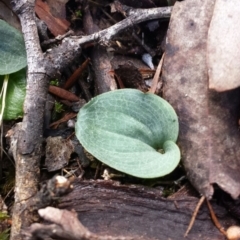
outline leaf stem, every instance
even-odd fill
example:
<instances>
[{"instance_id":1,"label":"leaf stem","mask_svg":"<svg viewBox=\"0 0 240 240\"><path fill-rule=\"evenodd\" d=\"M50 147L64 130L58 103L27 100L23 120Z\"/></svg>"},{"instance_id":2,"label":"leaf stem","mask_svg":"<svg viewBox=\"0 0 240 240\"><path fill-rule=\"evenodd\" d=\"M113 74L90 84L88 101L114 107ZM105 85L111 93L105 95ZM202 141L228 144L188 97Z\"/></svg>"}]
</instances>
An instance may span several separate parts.
<instances>
[{"instance_id":1,"label":"leaf stem","mask_svg":"<svg viewBox=\"0 0 240 240\"><path fill-rule=\"evenodd\" d=\"M2 99L2 103L0 117L0 127L2 124L3 116L5 107L5 103L7 88L9 77L9 75L5 75L3 84L0 96Z\"/></svg>"},{"instance_id":2,"label":"leaf stem","mask_svg":"<svg viewBox=\"0 0 240 240\"><path fill-rule=\"evenodd\" d=\"M2 178L2 169L1 165L2 167L3 151L3 128L2 123L3 117L5 106L5 102L7 87L8 83L9 75L5 75L3 84L0 95L0 98L2 98L2 103L0 117L0 133L1 131L0 138L1 149L0 154L1 158L0 165L1 169L0 167L0 181Z\"/></svg>"}]
</instances>

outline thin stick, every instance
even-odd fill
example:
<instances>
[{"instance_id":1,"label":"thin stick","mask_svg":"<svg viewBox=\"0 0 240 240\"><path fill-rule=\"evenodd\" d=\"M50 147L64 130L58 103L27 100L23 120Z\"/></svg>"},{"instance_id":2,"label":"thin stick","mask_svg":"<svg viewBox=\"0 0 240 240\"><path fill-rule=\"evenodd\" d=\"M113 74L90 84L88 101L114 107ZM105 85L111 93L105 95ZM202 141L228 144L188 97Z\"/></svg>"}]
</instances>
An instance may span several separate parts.
<instances>
[{"instance_id":1,"label":"thin stick","mask_svg":"<svg viewBox=\"0 0 240 240\"><path fill-rule=\"evenodd\" d=\"M2 88L3 90L2 103L0 117L0 125L2 125L3 116L5 108L5 103L6 97L7 87L8 83L9 75L5 75L3 84Z\"/></svg>"},{"instance_id":2,"label":"thin stick","mask_svg":"<svg viewBox=\"0 0 240 240\"><path fill-rule=\"evenodd\" d=\"M57 126L61 123L66 122L70 119L71 119L77 116L77 113L70 112L70 113L65 114L64 117L50 124L50 126L51 128Z\"/></svg>"},{"instance_id":3,"label":"thin stick","mask_svg":"<svg viewBox=\"0 0 240 240\"><path fill-rule=\"evenodd\" d=\"M115 75L116 79L118 83L120 89L126 88L125 87L120 77L116 74Z\"/></svg>"},{"instance_id":4,"label":"thin stick","mask_svg":"<svg viewBox=\"0 0 240 240\"><path fill-rule=\"evenodd\" d=\"M206 199L207 205L209 209L212 220L215 225L219 230L220 232L226 236L227 236L227 234L223 227L218 220L209 201L207 200L209 199Z\"/></svg>"},{"instance_id":5,"label":"thin stick","mask_svg":"<svg viewBox=\"0 0 240 240\"><path fill-rule=\"evenodd\" d=\"M149 91L151 93L155 93L155 90L156 92L158 82L162 67L163 61L165 54L164 52L163 54L156 70L152 83L151 87Z\"/></svg>"},{"instance_id":6,"label":"thin stick","mask_svg":"<svg viewBox=\"0 0 240 240\"><path fill-rule=\"evenodd\" d=\"M112 37L129 27L131 27L141 22L155 19L164 18L169 18L171 13L172 7L163 7L159 8L143 9L138 9L134 11L130 11L127 15L129 15L128 17L121 21L108 28L92 34L85 36L76 39L75 44L77 44L81 46L86 44L91 43L98 41L99 41L100 44L105 45L109 42ZM73 42L73 38L71 38L71 42Z\"/></svg>"},{"instance_id":7,"label":"thin stick","mask_svg":"<svg viewBox=\"0 0 240 240\"><path fill-rule=\"evenodd\" d=\"M2 126L3 116L5 108L6 95L8 83L9 75L5 75L3 83L1 92L2 102L0 117L0 125L1 129L0 132L1 130L0 139L1 137L0 142L1 145L0 148L1 146L0 159L1 157L0 162L0 181L2 178L2 167L3 151L3 124Z\"/></svg>"},{"instance_id":8,"label":"thin stick","mask_svg":"<svg viewBox=\"0 0 240 240\"><path fill-rule=\"evenodd\" d=\"M66 82L63 88L65 89L69 89L70 88L74 85L76 81L88 65L88 64L90 60L89 58L87 59L86 59L84 63L79 67L75 70L75 71Z\"/></svg>"},{"instance_id":9,"label":"thin stick","mask_svg":"<svg viewBox=\"0 0 240 240\"><path fill-rule=\"evenodd\" d=\"M155 51L148 46L142 42L142 41L134 31L133 29L132 36L146 51L153 57L156 55ZM103 9L101 7L102 12L115 24L117 23L117 21ZM126 12L120 11L119 12L124 16L126 16L125 13Z\"/></svg>"},{"instance_id":10,"label":"thin stick","mask_svg":"<svg viewBox=\"0 0 240 240\"><path fill-rule=\"evenodd\" d=\"M192 228L196 218L198 212L205 199L205 196L202 196L199 201L194 211L188 227L185 233L184 237L187 237L188 234Z\"/></svg>"}]
</instances>

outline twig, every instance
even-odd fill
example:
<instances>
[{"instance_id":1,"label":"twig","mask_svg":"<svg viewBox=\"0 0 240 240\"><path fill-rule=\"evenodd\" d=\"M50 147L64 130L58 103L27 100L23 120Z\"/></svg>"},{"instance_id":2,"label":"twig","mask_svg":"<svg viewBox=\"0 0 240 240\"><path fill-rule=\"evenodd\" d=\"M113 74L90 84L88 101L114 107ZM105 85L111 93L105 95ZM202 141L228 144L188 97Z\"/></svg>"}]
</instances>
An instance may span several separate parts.
<instances>
[{"instance_id":1,"label":"twig","mask_svg":"<svg viewBox=\"0 0 240 240\"><path fill-rule=\"evenodd\" d=\"M68 89L72 87L78 78L84 70L87 67L90 60L89 58L87 59L86 59L82 65L78 68L75 71L66 82L63 88L66 89Z\"/></svg>"},{"instance_id":2,"label":"twig","mask_svg":"<svg viewBox=\"0 0 240 240\"><path fill-rule=\"evenodd\" d=\"M129 17L123 20L108 28L93 34L77 39L75 37L76 44L82 45L98 41L99 43L103 45L107 45L110 39L114 36L115 36L122 31L129 27L132 27L137 24L145 21L162 18L169 18L171 13L172 8L170 7L161 7L163 8L142 9L138 9L130 13Z\"/></svg>"},{"instance_id":3,"label":"twig","mask_svg":"<svg viewBox=\"0 0 240 240\"><path fill-rule=\"evenodd\" d=\"M209 201L210 200L206 199L207 205L209 209L212 220L213 221L215 225L224 236L227 236L227 234L223 227L218 220Z\"/></svg>"},{"instance_id":4,"label":"twig","mask_svg":"<svg viewBox=\"0 0 240 240\"><path fill-rule=\"evenodd\" d=\"M196 218L198 212L205 199L205 196L202 196L199 201L194 211L188 227L184 235L184 237L187 237L188 234L192 228Z\"/></svg>"},{"instance_id":5,"label":"twig","mask_svg":"<svg viewBox=\"0 0 240 240\"><path fill-rule=\"evenodd\" d=\"M70 113L65 114L63 118L59 119L59 120L54 122L50 124L50 127L54 127L60 124L61 123L65 122L77 116L77 114L75 113L70 112Z\"/></svg>"},{"instance_id":6,"label":"twig","mask_svg":"<svg viewBox=\"0 0 240 240\"><path fill-rule=\"evenodd\" d=\"M132 36L138 43L140 45L149 53L152 57L156 55L155 51L148 46L142 42L142 41L135 32L133 29ZM101 8L101 11L115 24L118 22L108 14L105 10ZM123 15L124 16L126 15L121 11L121 12Z\"/></svg>"},{"instance_id":7,"label":"twig","mask_svg":"<svg viewBox=\"0 0 240 240\"><path fill-rule=\"evenodd\" d=\"M62 35L58 35L57 37L53 39L49 39L42 42L41 45L42 48L46 48L50 45L56 44L58 43L65 38L70 36L73 35L74 32L71 30L69 30L69 31Z\"/></svg>"},{"instance_id":8,"label":"twig","mask_svg":"<svg viewBox=\"0 0 240 240\"><path fill-rule=\"evenodd\" d=\"M156 70L152 83L151 87L149 91L151 93L155 93L155 90L156 92L158 82L162 67L163 61L165 54L163 54L161 59Z\"/></svg>"},{"instance_id":9,"label":"twig","mask_svg":"<svg viewBox=\"0 0 240 240\"><path fill-rule=\"evenodd\" d=\"M120 77L116 74L113 75L116 77L120 90L121 89L125 88L125 87Z\"/></svg>"},{"instance_id":10,"label":"twig","mask_svg":"<svg viewBox=\"0 0 240 240\"><path fill-rule=\"evenodd\" d=\"M99 174L101 166L102 166L102 163L100 162L98 162L94 176L95 181L96 180Z\"/></svg>"}]
</instances>

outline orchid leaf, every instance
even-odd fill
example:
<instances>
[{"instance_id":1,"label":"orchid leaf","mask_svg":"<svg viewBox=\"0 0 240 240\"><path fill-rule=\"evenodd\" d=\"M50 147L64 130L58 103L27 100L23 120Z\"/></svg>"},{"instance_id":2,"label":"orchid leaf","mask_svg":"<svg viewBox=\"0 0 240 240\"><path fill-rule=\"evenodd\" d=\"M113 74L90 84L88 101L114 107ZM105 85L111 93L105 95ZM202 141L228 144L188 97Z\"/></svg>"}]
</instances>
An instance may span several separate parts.
<instances>
[{"instance_id":1,"label":"orchid leaf","mask_svg":"<svg viewBox=\"0 0 240 240\"><path fill-rule=\"evenodd\" d=\"M160 177L168 174L174 170L180 161L180 150L176 144L179 128L178 119L174 110L168 102L161 98L151 93L146 93L133 89L121 89L102 94L94 98L81 109L78 115L76 126L76 135L84 148L99 160L113 168L131 175L142 178L151 178Z\"/></svg>"},{"instance_id":2,"label":"orchid leaf","mask_svg":"<svg viewBox=\"0 0 240 240\"><path fill-rule=\"evenodd\" d=\"M17 30L4 21L0 19L0 34L1 38L0 45L0 75L4 75L9 74L16 72L25 67L26 67L27 63L26 53L25 46L22 34Z\"/></svg>"}]
</instances>

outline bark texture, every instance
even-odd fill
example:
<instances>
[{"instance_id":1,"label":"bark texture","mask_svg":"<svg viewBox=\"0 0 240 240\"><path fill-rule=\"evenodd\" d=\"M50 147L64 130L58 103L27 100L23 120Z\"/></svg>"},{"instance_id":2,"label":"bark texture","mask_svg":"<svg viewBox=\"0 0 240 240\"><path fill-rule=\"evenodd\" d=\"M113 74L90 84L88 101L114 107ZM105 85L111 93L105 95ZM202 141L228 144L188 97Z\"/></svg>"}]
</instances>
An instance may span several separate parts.
<instances>
[{"instance_id":1,"label":"bark texture","mask_svg":"<svg viewBox=\"0 0 240 240\"><path fill-rule=\"evenodd\" d=\"M41 119L43 119L44 109L48 83L46 77L46 71L43 62L43 56L38 39L37 28L34 19L34 1L12 1L15 3L14 8L20 19L24 36L27 54L28 69L27 80L27 91L24 106L24 115L21 127L18 131L15 131L17 142L16 152L14 153L16 165L15 203L14 205L12 218L13 222L11 234L11 239L19 239L17 235L19 234L21 228L24 227L29 226L34 217L27 207L27 200L36 193L39 179L40 169L39 170L40 163L42 140L42 133L43 127Z\"/></svg>"},{"instance_id":2,"label":"bark texture","mask_svg":"<svg viewBox=\"0 0 240 240\"><path fill-rule=\"evenodd\" d=\"M85 181L75 180L73 191L62 199L58 207L71 210L73 207L78 214L79 221L92 232L99 235L118 236L132 237L134 239L154 240L165 239L180 240L178 239L205 240L224 240L225 238L214 225L211 219L209 211L205 203L201 207L193 227L185 239L184 234L187 228L194 210L199 200L197 197L191 197L184 195L179 195L171 199L162 198L160 191L156 189L133 185L125 186L113 181ZM213 208L221 224L226 228L237 223L229 214L227 210L213 202L212 203Z\"/></svg>"},{"instance_id":3,"label":"bark texture","mask_svg":"<svg viewBox=\"0 0 240 240\"><path fill-rule=\"evenodd\" d=\"M13 221L11 235L11 239L21 239L20 233L20 229L30 225L32 222L37 220L36 216L28 206L28 200L37 192L39 182L41 153L43 137L43 119L49 81L49 77L54 77L58 74L76 58L82 53L79 45L72 46L71 40L67 41L49 53L43 54L40 46L35 19L34 6L34 1L30 0L28 1L12 1L14 11L17 13L20 19L26 47L28 67L27 78L27 87L26 96L24 104L24 115L22 123L15 128L13 139L16 144L13 152L16 165L15 203L13 210ZM64 58L62 57L63 51L66 53Z\"/></svg>"}]
</instances>

